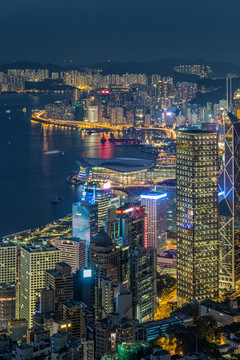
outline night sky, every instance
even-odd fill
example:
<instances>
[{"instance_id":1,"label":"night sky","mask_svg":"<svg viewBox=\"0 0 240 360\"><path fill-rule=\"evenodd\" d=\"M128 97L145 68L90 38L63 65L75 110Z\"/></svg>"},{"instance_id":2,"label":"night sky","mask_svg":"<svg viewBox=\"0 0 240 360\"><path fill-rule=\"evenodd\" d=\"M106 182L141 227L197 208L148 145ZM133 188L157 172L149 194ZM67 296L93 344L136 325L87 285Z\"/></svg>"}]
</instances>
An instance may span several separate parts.
<instances>
[{"instance_id":1,"label":"night sky","mask_svg":"<svg viewBox=\"0 0 240 360\"><path fill-rule=\"evenodd\" d=\"M22 60L28 60L40 62L51 62L61 64L64 59L71 60L76 64L91 64L111 59L111 61L152 61L169 57L175 57L189 60L202 57L212 60L221 60L240 64L240 0L120 0L91 0L0 0L0 9L1 17L0 26L1 40L0 63Z\"/></svg>"}]
</instances>

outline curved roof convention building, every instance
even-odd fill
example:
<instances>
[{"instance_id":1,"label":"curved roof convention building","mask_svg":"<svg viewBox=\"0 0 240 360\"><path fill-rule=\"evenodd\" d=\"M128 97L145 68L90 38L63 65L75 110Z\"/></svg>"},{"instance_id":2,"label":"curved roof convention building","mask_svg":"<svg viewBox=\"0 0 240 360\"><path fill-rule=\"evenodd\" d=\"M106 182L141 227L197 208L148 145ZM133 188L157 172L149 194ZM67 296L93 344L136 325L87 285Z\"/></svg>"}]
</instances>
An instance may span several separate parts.
<instances>
[{"instance_id":1,"label":"curved roof convention building","mask_svg":"<svg viewBox=\"0 0 240 360\"><path fill-rule=\"evenodd\" d=\"M138 171L147 170L153 168L155 163L153 160L134 158L113 158L109 159L93 158L86 158L78 160L79 165L84 168L103 168L114 171L124 173L134 172Z\"/></svg>"}]
</instances>

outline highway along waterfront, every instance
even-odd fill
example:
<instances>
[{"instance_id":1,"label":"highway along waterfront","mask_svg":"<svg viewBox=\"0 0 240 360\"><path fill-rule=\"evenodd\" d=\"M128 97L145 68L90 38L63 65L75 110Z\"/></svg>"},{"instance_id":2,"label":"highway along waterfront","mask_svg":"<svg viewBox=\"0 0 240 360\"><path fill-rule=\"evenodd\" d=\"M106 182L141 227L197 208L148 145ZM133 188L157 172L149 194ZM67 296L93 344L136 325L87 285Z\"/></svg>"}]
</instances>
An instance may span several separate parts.
<instances>
[{"instance_id":1,"label":"highway along waterfront","mask_svg":"<svg viewBox=\"0 0 240 360\"><path fill-rule=\"evenodd\" d=\"M82 133L81 129L31 122L32 110L37 109L44 109L44 105L60 99L67 95L55 94L37 94L0 94L0 123L1 127L0 136L1 167L0 186L0 236L43 225L60 218L71 212L72 202L77 201L80 195L79 186L72 186L65 181L70 173L78 170L76 159L84 157L97 157L101 158L122 157L136 157L153 159L153 155L141 152L135 146L131 146L131 153L129 147L122 144L114 144L108 141L103 144L101 142L102 133L94 133L90 135L86 132ZM64 201L56 205L50 204L54 193L64 198ZM75 151L64 151L72 149Z\"/></svg>"}]
</instances>

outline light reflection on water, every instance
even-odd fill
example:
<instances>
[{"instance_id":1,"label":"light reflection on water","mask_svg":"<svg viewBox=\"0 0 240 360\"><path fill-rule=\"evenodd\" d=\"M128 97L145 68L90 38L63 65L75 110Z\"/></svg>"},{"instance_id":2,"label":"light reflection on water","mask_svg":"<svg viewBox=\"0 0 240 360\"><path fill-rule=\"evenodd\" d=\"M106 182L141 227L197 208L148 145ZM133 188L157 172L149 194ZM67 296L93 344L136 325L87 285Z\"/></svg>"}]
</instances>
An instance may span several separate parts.
<instances>
[{"instance_id":1,"label":"light reflection on water","mask_svg":"<svg viewBox=\"0 0 240 360\"><path fill-rule=\"evenodd\" d=\"M115 156L124 157L149 157L148 154L141 153L135 148L115 145L107 141L103 145L100 141L102 134L95 134L89 135L77 129L40 124L30 121L31 115L31 109L43 108L45 104L53 102L61 97L57 95L22 95L10 94L8 95L0 95L0 123L1 127L0 136L1 169L0 184L0 236L45 224L53 220L61 217L71 212L71 203L80 199L80 189L66 183L65 179L71 171L78 171L76 160L82 157L97 157L110 158ZM64 197L64 202L55 206L50 203L54 191L60 196ZM69 149L78 149L73 151L49 155L45 155L43 152L57 150L67 150ZM27 107L27 115L22 112L22 107ZM4 110L11 109L10 117Z\"/></svg>"}]
</instances>

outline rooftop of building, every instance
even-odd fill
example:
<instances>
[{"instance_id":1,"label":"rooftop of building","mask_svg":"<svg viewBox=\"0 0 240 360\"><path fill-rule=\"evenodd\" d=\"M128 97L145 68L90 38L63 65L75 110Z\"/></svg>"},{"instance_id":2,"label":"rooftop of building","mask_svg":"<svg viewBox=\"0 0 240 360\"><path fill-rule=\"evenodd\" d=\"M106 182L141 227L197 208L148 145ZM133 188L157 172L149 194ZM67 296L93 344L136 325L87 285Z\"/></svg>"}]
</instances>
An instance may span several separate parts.
<instances>
[{"instance_id":1,"label":"rooftop of building","mask_svg":"<svg viewBox=\"0 0 240 360\"><path fill-rule=\"evenodd\" d=\"M66 307L71 308L87 307L87 305L80 301L77 301L75 300L70 299L68 300L63 303Z\"/></svg>"},{"instance_id":2,"label":"rooftop of building","mask_svg":"<svg viewBox=\"0 0 240 360\"><path fill-rule=\"evenodd\" d=\"M43 240L37 240L37 241L24 245L22 248L31 253L45 252L52 251L59 251L56 247L52 245L48 242Z\"/></svg>"},{"instance_id":3,"label":"rooftop of building","mask_svg":"<svg viewBox=\"0 0 240 360\"><path fill-rule=\"evenodd\" d=\"M191 129L178 130L177 132L181 134L197 135L200 134L198 135L209 134L216 134L216 132L215 131L207 130L192 128L193 129L189 128Z\"/></svg>"},{"instance_id":4,"label":"rooftop of building","mask_svg":"<svg viewBox=\"0 0 240 360\"><path fill-rule=\"evenodd\" d=\"M107 233L103 230L102 230L92 239L91 243L95 245L95 246L106 247L107 247L113 244L113 242L112 240Z\"/></svg>"},{"instance_id":5,"label":"rooftop of building","mask_svg":"<svg viewBox=\"0 0 240 360\"><path fill-rule=\"evenodd\" d=\"M59 239L54 240L57 241L66 241L66 245L68 243L69 245L72 241L72 243L82 243L82 244L86 242L86 240L82 240L79 238L74 237L70 237L66 238L62 237Z\"/></svg>"},{"instance_id":6,"label":"rooftop of building","mask_svg":"<svg viewBox=\"0 0 240 360\"><path fill-rule=\"evenodd\" d=\"M16 286L17 285L13 282L6 282L4 283L0 283L0 290L14 290Z\"/></svg>"},{"instance_id":7,"label":"rooftop of building","mask_svg":"<svg viewBox=\"0 0 240 360\"><path fill-rule=\"evenodd\" d=\"M172 187L176 187L177 183L176 185L176 179L167 179L169 180L165 180L163 181L158 183L157 186L163 186Z\"/></svg>"},{"instance_id":8,"label":"rooftop of building","mask_svg":"<svg viewBox=\"0 0 240 360\"><path fill-rule=\"evenodd\" d=\"M170 317L159 320L155 320L142 323L136 327L139 328L143 328L145 329L153 327L157 327L165 324L169 324L173 323L178 320L184 320L192 317L184 314L182 314L180 313Z\"/></svg>"},{"instance_id":9,"label":"rooftop of building","mask_svg":"<svg viewBox=\"0 0 240 360\"><path fill-rule=\"evenodd\" d=\"M151 168L153 167L155 162L151 160L146 159L132 158L113 158L109 159L97 158L86 158L78 160L79 165L85 168L100 167L119 172L132 172L150 169Z\"/></svg>"},{"instance_id":10,"label":"rooftop of building","mask_svg":"<svg viewBox=\"0 0 240 360\"><path fill-rule=\"evenodd\" d=\"M223 302L222 303L207 299L207 300L202 301L200 304L201 305L208 307L214 310L219 311L226 314L233 316L240 316L240 307L234 308L232 308L227 304Z\"/></svg>"},{"instance_id":11,"label":"rooftop of building","mask_svg":"<svg viewBox=\"0 0 240 360\"><path fill-rule=\"evenodd\" d=\"M0 240L0 247L16 247L16 245L7 239L3 239L5 238L1 239Z\"/></svg>"}]
</instances>

